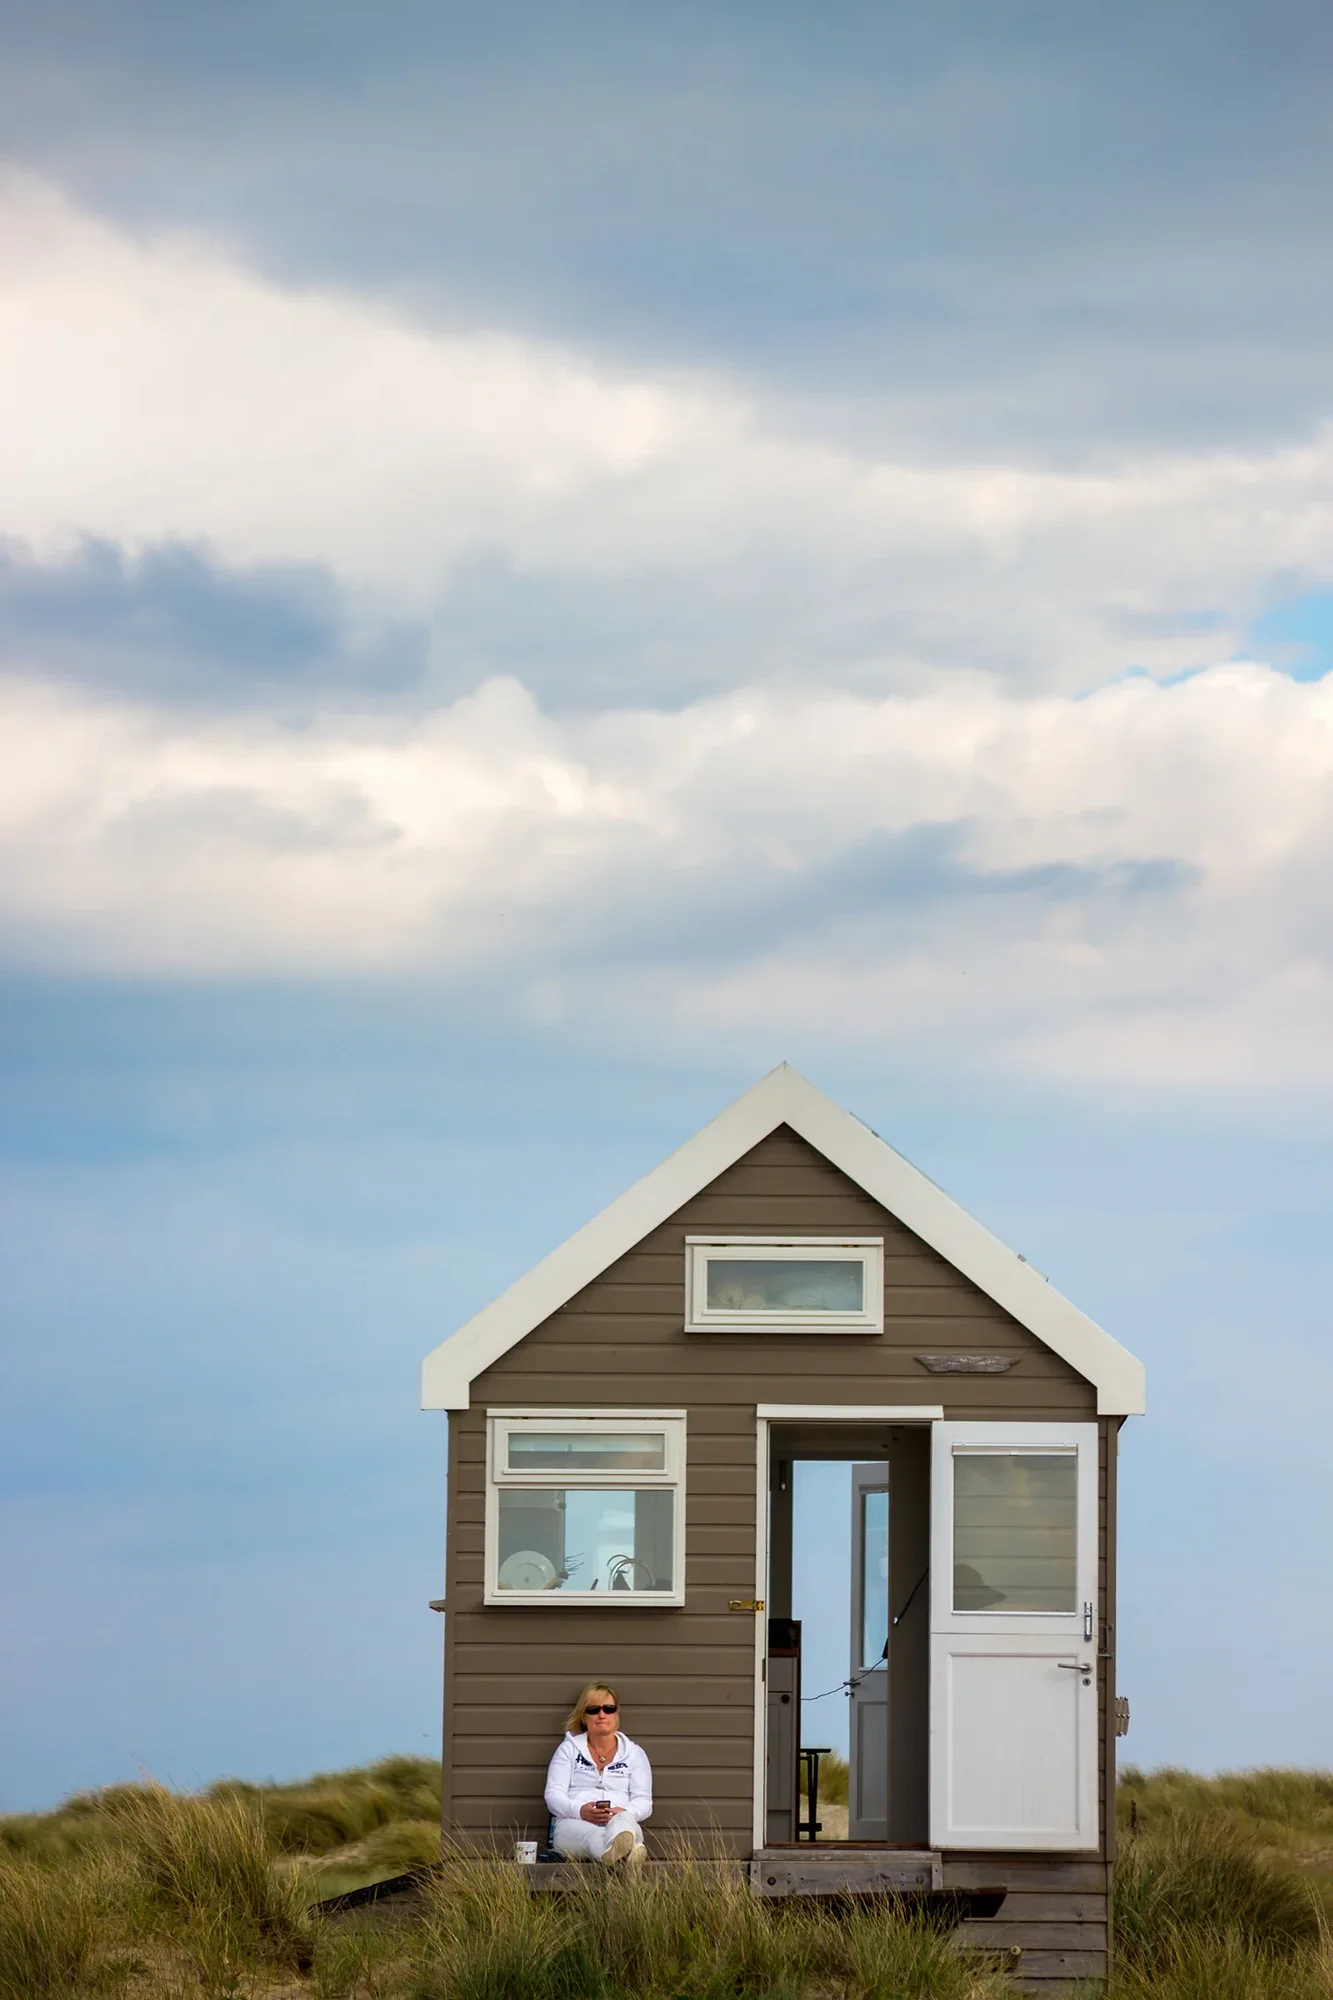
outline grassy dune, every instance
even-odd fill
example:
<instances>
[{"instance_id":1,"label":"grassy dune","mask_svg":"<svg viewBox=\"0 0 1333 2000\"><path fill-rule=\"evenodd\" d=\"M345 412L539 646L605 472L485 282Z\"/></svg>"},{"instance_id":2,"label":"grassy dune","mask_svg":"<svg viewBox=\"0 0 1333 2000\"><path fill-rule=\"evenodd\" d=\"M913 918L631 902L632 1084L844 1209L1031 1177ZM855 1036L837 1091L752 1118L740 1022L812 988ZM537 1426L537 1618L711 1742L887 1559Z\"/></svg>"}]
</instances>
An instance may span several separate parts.
<instances>
[{"instance_id":1,"label":"grassy dune","mask_svg":"<svg viewBox=\"0 0 1333 2000\"><path fill-rule=\"evenodd\" d=\"M0 1818L0 2000L148 2000L547 2000L980 2000L999 2000L1015 1991L1000 1972L954 1950L942 1932L877 1905L847 1910L754 1903L743 1883L699 1864L651 1884L618 1880L591 1868L577 1896L535 1899L510 1865L471 1858L409 1899L334 1918L310 1916L310 1903L339 1889L388 1875L438 1855L438 1775L427 1762L395 1757L372 1767L264 1789L229 1781L195 1797L134 1785L74 1799L52 1813ZM1333 1775L1263 1771L1205 1780L1174 1770L1145 1775L1129 1770L1120 1788L1123 1846L1117 1902L1117 2000L1333 2000Z\"/></svg>"}]
</instances>

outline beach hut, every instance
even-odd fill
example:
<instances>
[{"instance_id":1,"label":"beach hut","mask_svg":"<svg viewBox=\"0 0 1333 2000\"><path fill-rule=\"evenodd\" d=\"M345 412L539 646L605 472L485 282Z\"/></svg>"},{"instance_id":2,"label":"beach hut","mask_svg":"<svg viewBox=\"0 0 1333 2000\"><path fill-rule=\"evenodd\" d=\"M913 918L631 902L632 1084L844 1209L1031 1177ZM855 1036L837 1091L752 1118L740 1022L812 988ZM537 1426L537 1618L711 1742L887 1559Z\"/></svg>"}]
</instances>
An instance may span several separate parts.
<instances>
[{"instance_id":1,"label":"beach hut","mask_svg":"<svg viewBox=\"0 0 1333 2000\"><path fill-rule=\"evenodd\" d=\"M1128 1716L1115 1685L1117 1443L1123 1419L1144 1409L1142 1365L875 1133L784 1063L435 1349L423 1364L423 1405L448 1412L443 1822L453 1840L544 1839L543 1772L573 1690L595 1674L612 1680L655 1769L650 1849L675 1832L736 1857L759 1895L894 1892L954 1900L962 1942L1008 1953L1027 1985L1046 1991L1106 1975L1108 1890L1114 1855L1114 1736ZM800 1627L792 1616L792 1497L801 1460L850 1461L852 1563L847 1611L851 1789L845 1839L831 1840L800 1801L800 1753L823 1742L817 1719L801 1728Z\"/></svg>"}]
</instances>

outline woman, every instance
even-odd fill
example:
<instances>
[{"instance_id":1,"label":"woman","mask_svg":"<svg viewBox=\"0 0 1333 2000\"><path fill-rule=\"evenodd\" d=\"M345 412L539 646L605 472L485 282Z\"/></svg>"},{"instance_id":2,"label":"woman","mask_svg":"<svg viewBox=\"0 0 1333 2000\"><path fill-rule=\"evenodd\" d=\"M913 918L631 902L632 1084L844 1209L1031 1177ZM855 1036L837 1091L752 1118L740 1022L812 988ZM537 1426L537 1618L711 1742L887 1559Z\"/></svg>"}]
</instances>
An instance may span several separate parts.
<instances>
[{"instance_id":1,"label":"woman","mask_svg":"<svg viewBox=\"0 0 1333 2000\"><path fill-rule=\"evenodd\" d=\"M549 1764L544 1800L554 1819L553 1846L568 1859L596 1859L608 1865L640 1865L646 1859L641 1824L652 1812L650 1762L642 1749L619 1731L619 1700L614 1690L597 1681L584 1687L566 1720L566 1733Z\"/></svg>"}]
</instances>

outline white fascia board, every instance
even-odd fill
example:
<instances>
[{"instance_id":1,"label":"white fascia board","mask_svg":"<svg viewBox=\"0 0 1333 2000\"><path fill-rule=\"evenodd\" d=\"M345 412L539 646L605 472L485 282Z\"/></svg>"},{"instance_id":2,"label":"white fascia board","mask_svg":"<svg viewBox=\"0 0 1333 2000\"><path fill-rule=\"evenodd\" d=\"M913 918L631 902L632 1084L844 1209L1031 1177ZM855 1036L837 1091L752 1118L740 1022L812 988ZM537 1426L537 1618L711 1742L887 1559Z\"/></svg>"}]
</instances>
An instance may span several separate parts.
<instances>
[{"instance_id":1,"label":"white fascia board","mask_svg":"<svg viewBox=\"0 0 1333 2000\"><path fill-rule=\"evenodd\" d=\"M422 1407L466 1410L472 1380L784 1121L783 1065L771 1072L517 1281L429 1355L423 1364Z\"/></svg>"},{"instance_id":2,"label":"white fascia board","mask_svg":"<svg viewBox=\"0 0 1333 2000\"><path fill-rule=\"evenodd\" d=\"M427 1408L467 1409L472 1380L781 1124L786 1123L1097 1388L1099 1414L1136 1415L1144 1409L1143 1365L1053 1288L1049 1283L859 1120L839 1107L787 1064L781 1064L432 1352L423 1364L422 1405Z\"/></svg>"},{"instance_id":3,"label":"white fascia board","mask_svg":"<svg viewBox=\"0 0 1333 2000\"><path fill-rule=\"evenodd\" d=\"M792 1104L785 1121L1053 1351L1097 1386L1099 1415L1142 1414L1146 1402L1143 1364L1057 1291L1032 1266L990 1232L862 1122L841 1109L795 1071L790 1071Z\"/></svg>"}]
</instances>

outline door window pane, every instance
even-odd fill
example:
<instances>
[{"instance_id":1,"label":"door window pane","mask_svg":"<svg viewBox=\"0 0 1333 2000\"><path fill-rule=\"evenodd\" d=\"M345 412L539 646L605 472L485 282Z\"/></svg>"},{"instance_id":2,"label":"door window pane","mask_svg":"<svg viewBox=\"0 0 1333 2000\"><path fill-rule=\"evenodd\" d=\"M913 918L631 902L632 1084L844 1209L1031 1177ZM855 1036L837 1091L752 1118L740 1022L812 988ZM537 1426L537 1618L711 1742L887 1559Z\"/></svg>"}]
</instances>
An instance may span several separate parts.
<instances>
[{"instance_id":1,"label":"door window pane","mask_svg":"<svg viewBox=\"0 0 1333 2000\"><path fill-rule=\"evenodd\" d=\"M862 1634L859 1666L871 1666L882 1657L889 1629L888 1532L889 1495L887 1489L862 1492Z\"/></svg>"},{"instance_id":2,"label":"door window pane","mask_svg":"<svg viewBox=\"0 0 1333 2000\"><path fill-rule=\"evenodd\" d=\"M817 1312L858 1313L864 1310L864 1263L859 1260L749 1259L710 1257L707 1266L707 1308L730 1311Z\"/></svg>"},{"instance_id":3,"label":"door window pane","mask_svg":"<svg viewBox=\"0 0 1333 2000\"><path fill-rule=\"evenodd\" d=\"M1011 1453L958 1452L954 1457L954 1611L1076 1611L1077 1452L1071 1452Z\"/></svg>"},{"instance_id":4,"label":"door window pane","mask_svg":"<svg viewBox=\"0 0 1333 2000\"><path fill-rule=\"evenodd\" d=\"M663 1487L637 1490L501 1487L497 1493L499 1538L497 1584L500 1591L551 1591L668 1592L673 1588L674 1493Z\"/></svg>"},{"instance_id":5,"label":"door window pane","mask_svg":"<svg viewBox=\"0 0 1333 2000\"><path fill-rule=\"evenodd\" d=\"M664 1433L617 1433L591 1430L580 1433L511 1431L508 1437L508 1470L516 1473L526 1471L614 1471L663 1472L666 1468L666 1441Z\"/></svg>"}]
</instances>

